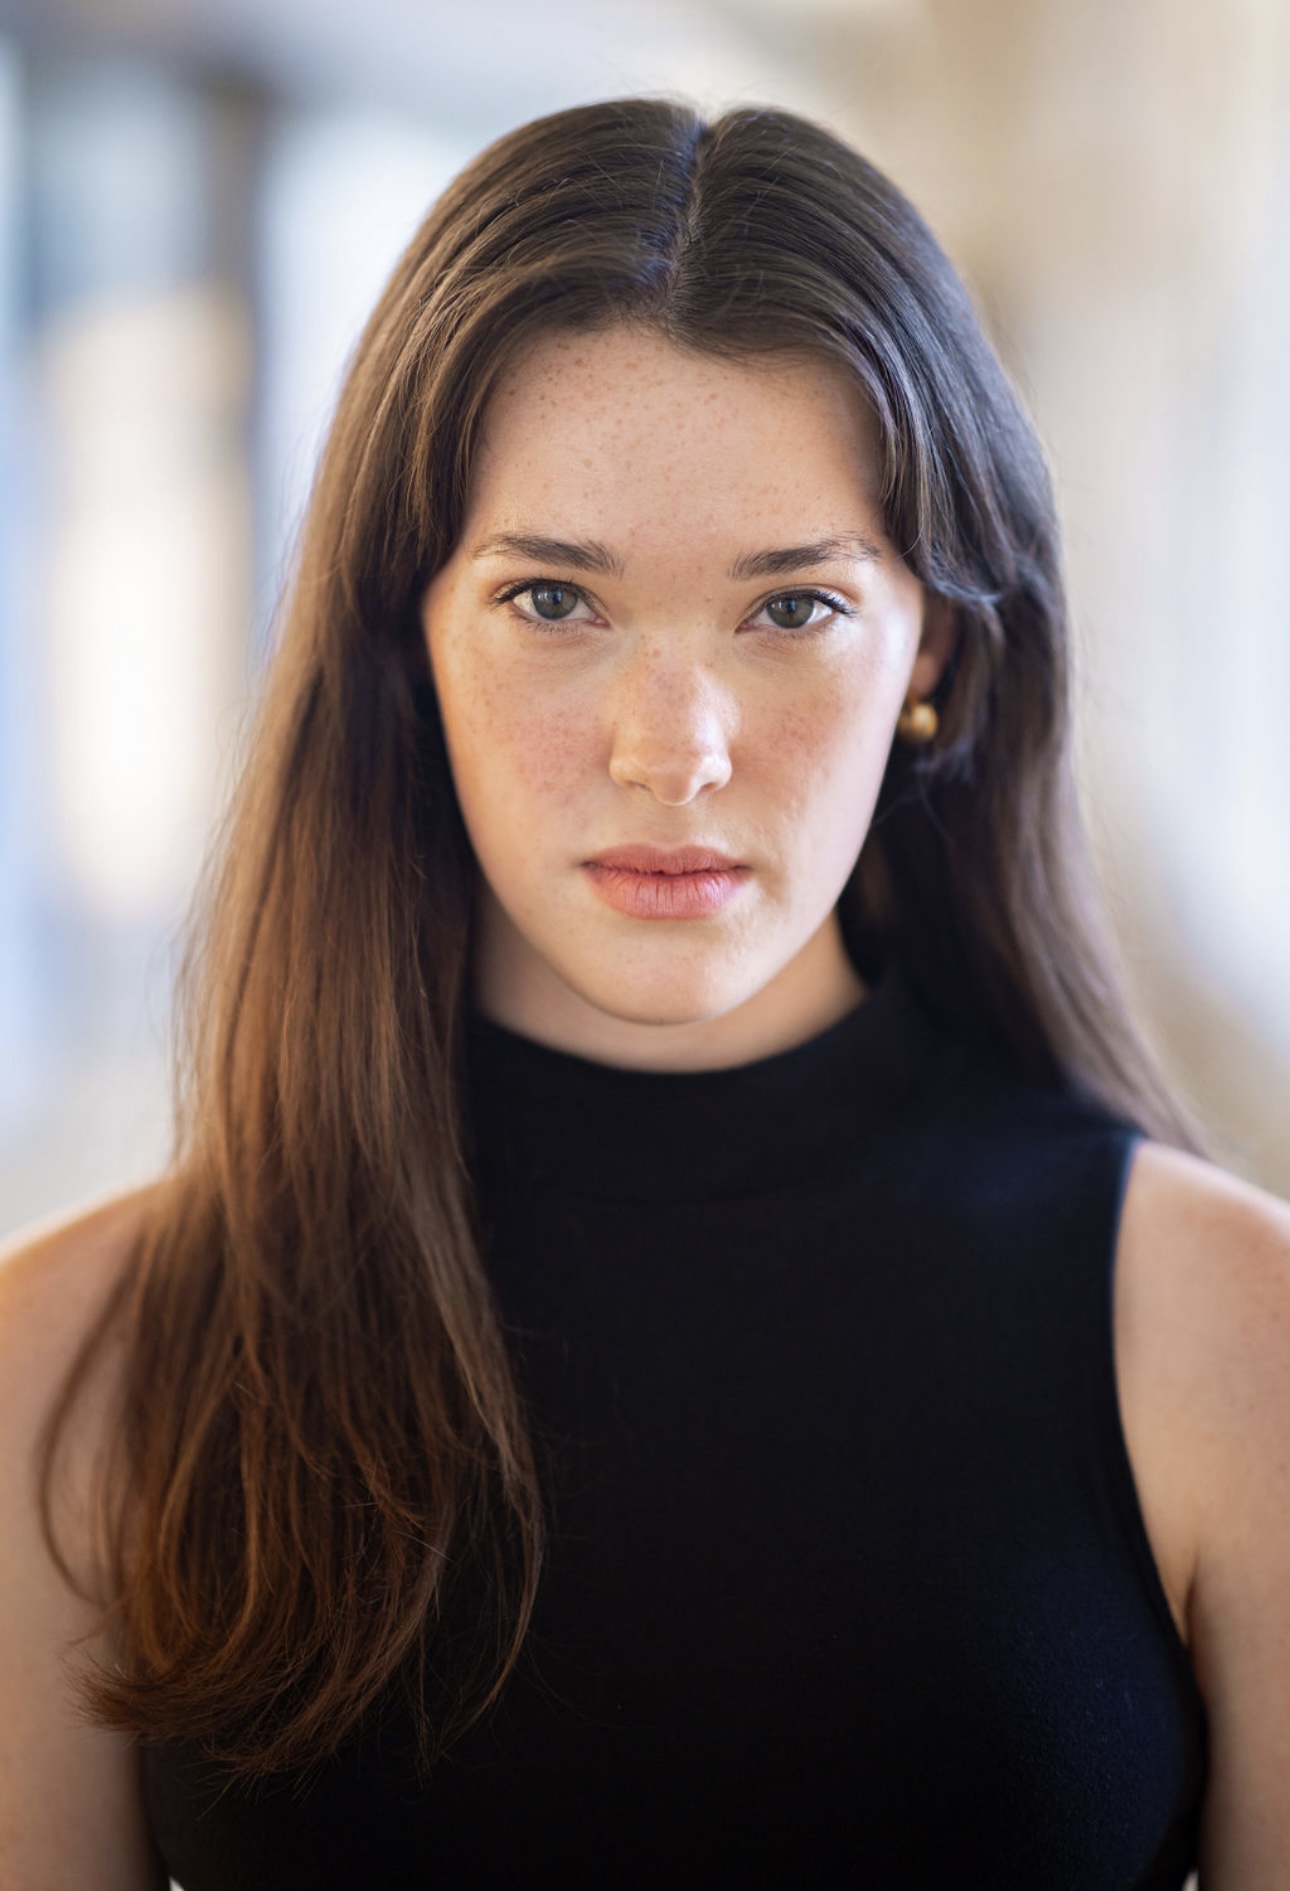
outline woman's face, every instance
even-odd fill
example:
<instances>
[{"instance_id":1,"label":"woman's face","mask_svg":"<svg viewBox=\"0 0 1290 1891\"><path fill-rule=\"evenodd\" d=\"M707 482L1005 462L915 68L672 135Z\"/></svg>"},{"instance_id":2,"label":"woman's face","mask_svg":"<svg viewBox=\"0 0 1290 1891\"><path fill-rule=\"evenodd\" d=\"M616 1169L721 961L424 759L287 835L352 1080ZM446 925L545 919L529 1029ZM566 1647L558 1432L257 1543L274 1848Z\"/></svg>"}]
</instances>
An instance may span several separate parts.
<instances>
[{"instance_id":1,"label":"woman's face","mask_svg":"<svg viewBox=\"0 0 1290 1891\"><path fill-rule=\"evenodd\" d=\"M546 336L510 368L489 404L461 541L426 591L422 616L456 790L482 874L475 994L485 1014L549 1043L626 1064L680 1067L738 1061L787 1046L841 1015L863 992L842 948L835 907L865 836L906 690L930 691L947 655L951 627L886 539L875 500L875 450L867 409L839 368L794 356L737 364L684 349L648 332L620 325L594 334Z\"/></svg>"}]
</instances>

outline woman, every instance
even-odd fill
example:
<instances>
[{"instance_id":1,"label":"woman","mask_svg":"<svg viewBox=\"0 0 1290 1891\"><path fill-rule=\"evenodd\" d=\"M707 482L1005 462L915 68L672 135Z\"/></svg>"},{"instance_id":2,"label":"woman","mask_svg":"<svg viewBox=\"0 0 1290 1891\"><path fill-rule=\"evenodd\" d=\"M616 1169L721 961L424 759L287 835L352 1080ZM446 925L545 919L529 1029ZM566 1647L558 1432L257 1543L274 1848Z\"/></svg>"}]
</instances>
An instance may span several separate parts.
<instances>
[{"instance_id":1,"label":"woman","mask_svg":"<svg viewBox=\"0 0 1290 1891\"><path fill-rule=\"evenodd\" d=\"M21 1244L3 1274L5 1882L215 1888L307 1885L1181 1885L1199 1856L1206 1889L1282 1885L1290 1868L1290 1453L1290 1215L1197 1157L1127 1018L1087 889L1068 775L1064 613L1049 491L1034 440L942 253L894 187L826 132L783 114L624 101L553 115L500 140L457 180L414 238L360 343L319 473L279 647L186 976L188 1030L175 1159L159 1181Z\"/></svg>"}]
</instances>

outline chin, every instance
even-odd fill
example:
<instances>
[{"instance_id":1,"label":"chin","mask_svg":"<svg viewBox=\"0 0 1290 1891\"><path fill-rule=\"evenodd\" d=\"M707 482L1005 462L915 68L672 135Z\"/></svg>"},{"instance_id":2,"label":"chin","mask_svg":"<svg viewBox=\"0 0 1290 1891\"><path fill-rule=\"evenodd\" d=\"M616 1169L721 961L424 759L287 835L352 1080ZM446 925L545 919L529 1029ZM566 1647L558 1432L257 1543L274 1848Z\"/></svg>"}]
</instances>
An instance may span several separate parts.
<instances>
[{"instance_id":1,"label":"chin","mask_svg":"<svg viewBox=\"0 0 1290 1891\"><path fill-rule=\"evenodd\" d=\"M650 979L621 974L609 980L568 980L576 993L603 1013L625 1023L665 1027L703 1024L728 1014L753 996L764 981L752 982L694 968L685 975Z\"/></svg>"}]
</instances>

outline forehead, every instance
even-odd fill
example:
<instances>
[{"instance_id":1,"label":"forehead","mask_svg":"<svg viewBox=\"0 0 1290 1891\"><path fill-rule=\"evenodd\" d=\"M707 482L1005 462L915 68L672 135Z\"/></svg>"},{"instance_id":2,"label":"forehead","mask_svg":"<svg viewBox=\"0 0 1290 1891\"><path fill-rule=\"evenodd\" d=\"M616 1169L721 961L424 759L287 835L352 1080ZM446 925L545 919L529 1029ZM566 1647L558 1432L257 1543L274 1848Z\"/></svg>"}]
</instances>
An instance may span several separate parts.
<instances>
[{"instance_id":1,"label":"forehead","mask_svg":"<svg viewBox=\"0 0 1290 1891\"><path fill-rule=\"evenodd\" d=\"M864 395L842 366L814 356L779 355L733 360L689 349L645 330L622 325L591 333L546 335L510 363L489 400L471 487L471 522L510 525L539 509L544 519L615 537L647 522L672 531L757 525L808 535L857 529L876 532L877 432Z\"/></svg>"}]
</instances>

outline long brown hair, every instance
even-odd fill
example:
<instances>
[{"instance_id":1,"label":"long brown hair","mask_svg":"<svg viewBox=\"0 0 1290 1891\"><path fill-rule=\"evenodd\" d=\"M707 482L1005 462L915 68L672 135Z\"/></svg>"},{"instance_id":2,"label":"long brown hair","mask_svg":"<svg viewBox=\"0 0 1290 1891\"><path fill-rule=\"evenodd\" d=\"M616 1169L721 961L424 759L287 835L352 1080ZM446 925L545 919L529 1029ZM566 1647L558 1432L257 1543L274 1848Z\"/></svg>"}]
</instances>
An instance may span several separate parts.
<instances>
[{"instance_id":1,"label":"long brown hair","mask_svg":"<svg viewBox=\"0 0 1290 1891\"><path fill-rule=\"evenodd\" d=\"M115 1728L195 1738L245 1776L307 1766L327 1755L396 1681L412 1701L427 1763L494 1700L524 1641L542 1561L543 1512L533 1455L475 1225L459 1098L459 1056L475 870L450 779L419 620L419 598L459 534L482 413L501 369L539 332L632 321L690 347L740 358L803 349L844 364L868 397L879 427L885 529L919 579L958 610L958 652L939 689L940 735L926 752L895 745L870 834L841 908L850 950L869 975L896 956L927 1004L1039 1075L1073 1084L1162 1138L1189 1140L1129 1019L1095 911L1070 783L1065 610L1049 482L1032 432L953 271L918 214L879 172L825 130L780 111L741 108L709 124L682 104L632 99L559 112L505 136L474 161L432 209L395 270L356 350L320 467L240 783L198 893L180 985L175 1146L116 1295L64 1387L48 1431L45 1476L78 1386L110 1331L125 1345L120 1412L102 1468L105 1617L120 1658L83 1679L89 1711ZM468 1603L469 1635L445 1630L454 1596Z\"/></svg>"}]
</instances>

